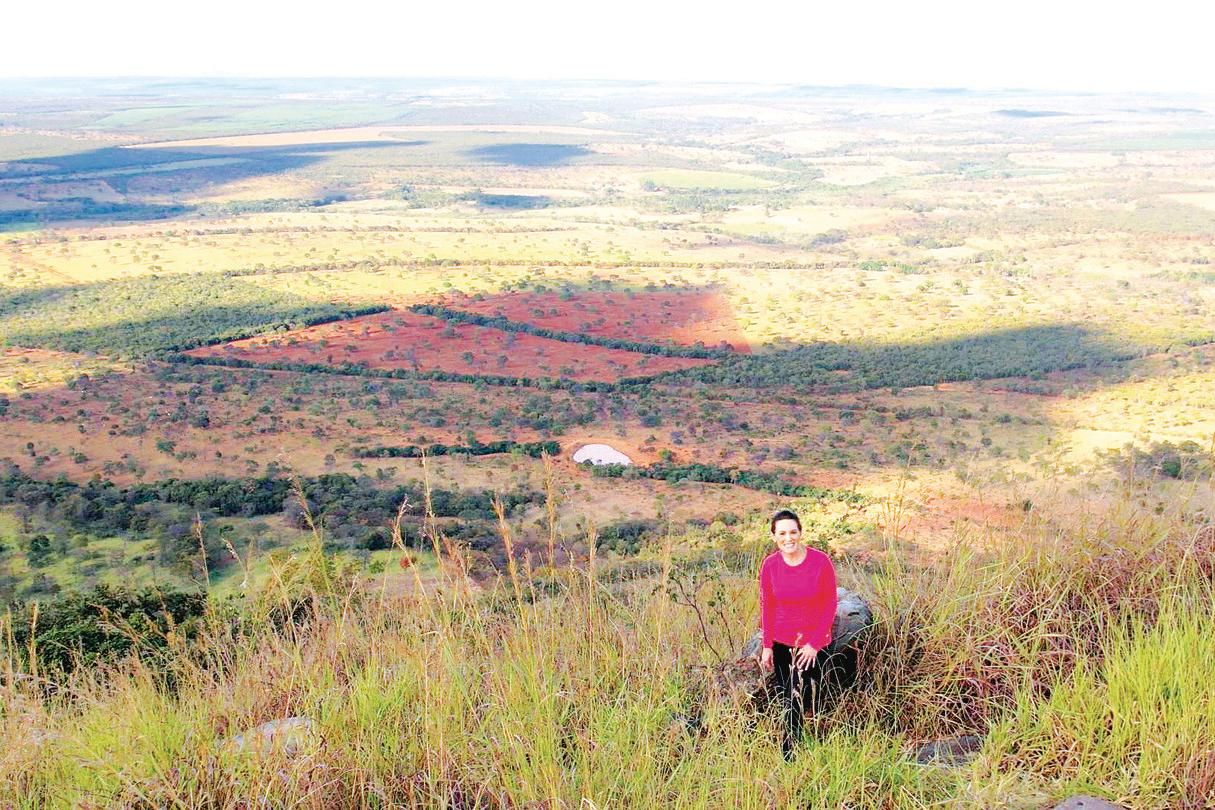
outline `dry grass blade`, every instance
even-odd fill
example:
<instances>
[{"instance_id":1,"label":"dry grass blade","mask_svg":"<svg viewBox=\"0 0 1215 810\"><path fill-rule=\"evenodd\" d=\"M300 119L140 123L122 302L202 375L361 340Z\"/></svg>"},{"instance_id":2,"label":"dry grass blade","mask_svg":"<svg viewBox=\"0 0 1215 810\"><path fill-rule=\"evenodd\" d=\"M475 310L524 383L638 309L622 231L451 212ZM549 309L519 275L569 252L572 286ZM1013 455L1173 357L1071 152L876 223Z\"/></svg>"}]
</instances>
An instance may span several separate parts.
<instances>
[{"instance_id":1,"label":"dry grass blade","mask_svg":"<svg viewBox=\"0 0 1215 810\"><path fill-rule=\"evenodd\" d=\"M548 534L548 564L551 568L555 568L556 564L555 554L558 541L557 518L558 499L554 464L551 456L547 452L542 454L544 478L545 510L546 514Z\"/></svg>"},{"instance_id":2,"label":"dry grass blade","mask_svg":"<svg viewBox=\"0 0 1215 810\"><path fill-rule=\"evenodd\" d=\"M507 558L508 573L516 599L517 604L523 606L523 593L516 559L513 532L506 517L503 505L499 497L495 496L492 501L492 507L497 518L499 532L505 547Z\"/></svg>"}]
</instances>

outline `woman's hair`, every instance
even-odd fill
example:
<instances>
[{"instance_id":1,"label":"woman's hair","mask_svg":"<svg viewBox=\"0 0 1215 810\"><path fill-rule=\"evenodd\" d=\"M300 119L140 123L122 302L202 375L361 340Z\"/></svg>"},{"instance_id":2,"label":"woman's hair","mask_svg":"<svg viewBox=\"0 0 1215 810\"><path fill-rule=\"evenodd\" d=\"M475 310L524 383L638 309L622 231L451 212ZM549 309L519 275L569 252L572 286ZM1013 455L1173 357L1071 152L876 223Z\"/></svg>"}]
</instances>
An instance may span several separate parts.
<instances>
[{"instance_id":1,"label":"woman's hair","mask_svg":"<svg viewBox=\"0 0 1215 810\"><path fill-rule=\"evenodd\" d=\"M770 533L774 534L777 522L783 520L792 520L796 523L800 532L802 527L798 515L790 509L782 508L774 513L770 519Z\"/></svg>"}]
</instances>

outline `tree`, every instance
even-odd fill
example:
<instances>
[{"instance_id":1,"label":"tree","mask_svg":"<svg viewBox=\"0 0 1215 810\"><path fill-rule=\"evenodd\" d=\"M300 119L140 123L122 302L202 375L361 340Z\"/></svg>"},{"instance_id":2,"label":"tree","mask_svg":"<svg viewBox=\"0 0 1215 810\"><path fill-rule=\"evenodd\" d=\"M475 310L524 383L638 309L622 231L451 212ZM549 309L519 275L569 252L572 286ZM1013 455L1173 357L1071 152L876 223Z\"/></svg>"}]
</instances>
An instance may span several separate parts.
<instances>
[{"instance_id":1,"label":"tree","mask_svg":"<svg viewBox=\"0 0 1215 810\"><path fill-rule=\"evenodd\" d=\"M43 534L40 534L30 537L27 546L27 556L31 567L41 568L49 563L52 551L50 538Z\"/></svg>"}]
</instances>

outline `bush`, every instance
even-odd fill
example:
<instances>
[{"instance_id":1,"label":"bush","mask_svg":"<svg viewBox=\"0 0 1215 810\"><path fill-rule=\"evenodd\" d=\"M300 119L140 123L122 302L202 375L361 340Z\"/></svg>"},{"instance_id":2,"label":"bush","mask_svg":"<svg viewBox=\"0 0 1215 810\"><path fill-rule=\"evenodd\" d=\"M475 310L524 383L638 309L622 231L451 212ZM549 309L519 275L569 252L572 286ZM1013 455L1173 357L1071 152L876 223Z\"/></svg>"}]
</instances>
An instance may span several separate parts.
<instances>
[{"instance_id":1,"label":"bush","mask_svg":"<svg viewBox=\"0 0 1215 810\"><path fill-rule=\"evenodd\" d=\"M168 648L170 634L187 639L197 635L207 608L207 599L204 593L146 590L139 592L99 585L93 591L70 594L39 608L36 623L32 606L20 608L15 615L12 627L13 650L28 657L28 650L34 649L39 669L67 673L80 666L91 666L102 661L113 661L134 652L147 659Z\"/></svg>"},{"instance_id":2,"label":"bush","mask_svg":"<svg viewBox=\"0 0 1215 810\"><path fill-rule=\"evenodd\" d=\"M611 550L619 554L637 554L646 539L653 533L659 530L661 524L655 520L625 520L605 525L599 529L597 544L599 548Z\"/></svg>"},{"instance_id":3,"label":"bush","mask_svg":"<svg viewBox=\"0 0 1215 810\"><path fill-rule=\"evenodd\" d=\"M1152 477L1182 480L1194 480L1198 478L1208 478L1215 474L1215 453L1193 441L1174 442L1167 441L1152 443L1146 450L1129 445L1122 450L1114 450L1105 456L1109 464L1129 477Z\"/></svg>"}]
</instances>

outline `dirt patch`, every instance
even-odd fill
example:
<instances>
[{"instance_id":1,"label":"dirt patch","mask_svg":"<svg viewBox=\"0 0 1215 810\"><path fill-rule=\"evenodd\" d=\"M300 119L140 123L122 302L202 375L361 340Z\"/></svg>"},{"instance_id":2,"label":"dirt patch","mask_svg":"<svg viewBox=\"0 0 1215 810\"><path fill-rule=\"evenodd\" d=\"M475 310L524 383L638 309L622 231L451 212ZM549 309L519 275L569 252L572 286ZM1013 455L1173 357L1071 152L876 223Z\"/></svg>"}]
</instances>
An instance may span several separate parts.
<instances>
[{"instance_id":1,"label":"dirt patch","mask_svg":"<svg viewBox=\"0 0 1215 810\"><path fill-rule=\"evenodd\" d=\"M560 341L469 324L450 324L443 320L406 311L392 311L276 335L259 337L194 350L188 353L198 357L226 358L257 363L283 362L326 365L365 364L371 368L502 376L565 378L580 381L612 381L628 377L645 376L707 364L708 360L659 356Z\"/></svg>"},{"instance_id":2,"label":"dirt patch","mask_svg":"<svg viewBox=\"0 0 1215 810\"><path fill-rule=\"evenodd\" d=\"M689 291L617 292L590 291L567 295L555 293L508 293L478 300L464 296L454 297L445 302L447 306L484 315L499 316L545 328L580 333L597 337L692 346L699 343L709 347L725 345L737 352L749 353L750 349L727 298L716 290L697 289Z\"/></svg>"},{"instance_id":3,"label":"dirt patch","mask_svg":"<svg viewBox=\"0 0 1215 810\"><path fill-rule=\"evenodd\" d=\"M968 529L980 532L1002 533L1015 528L1021 524L1023 514L1007 504L942 494L924 494L908 511L901 522L900 535L928 547L934 547L949 541Z\"/></svg>"}]
</instances>

